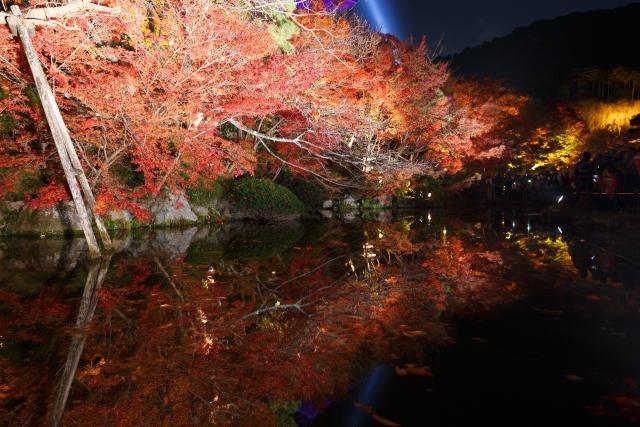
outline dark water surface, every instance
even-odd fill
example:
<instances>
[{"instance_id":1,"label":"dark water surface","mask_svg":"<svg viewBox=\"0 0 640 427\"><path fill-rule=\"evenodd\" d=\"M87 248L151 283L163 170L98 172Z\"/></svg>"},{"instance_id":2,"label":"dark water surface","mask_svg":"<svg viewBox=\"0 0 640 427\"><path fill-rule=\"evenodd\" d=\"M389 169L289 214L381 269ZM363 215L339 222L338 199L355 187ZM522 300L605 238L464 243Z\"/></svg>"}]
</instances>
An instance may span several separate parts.
<instances>
[{"instance_id":1,"label":"dark water surface","mask_svg":"<svg viewBox=\"0 0 640 427\"><path fill-rule=\"evenodd\" d=\"M116 239L116 253L98 262L88 262L83 240L0 239L0 425L134 426L141 425L291 425L345 426L552 425L619 426L640 424L640 265L639 236L627 230L586 229L566 224L543 224L538 216L512 212L484 212L456 215L435 211L414 214L380 215L377 221L333 221L273 225L233 224L220 227L142 232Z\"/></svg>"}]
</instances>

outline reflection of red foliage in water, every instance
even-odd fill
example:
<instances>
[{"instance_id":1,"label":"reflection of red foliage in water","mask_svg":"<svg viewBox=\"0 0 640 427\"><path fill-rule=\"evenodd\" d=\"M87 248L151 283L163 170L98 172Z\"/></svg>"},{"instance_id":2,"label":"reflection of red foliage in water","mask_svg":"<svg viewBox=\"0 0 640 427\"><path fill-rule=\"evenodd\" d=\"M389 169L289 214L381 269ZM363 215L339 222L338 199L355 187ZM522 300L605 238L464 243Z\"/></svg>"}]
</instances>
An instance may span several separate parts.
<instances>
[{"instance_id":1,"label":"reflection of red foliage in water","mask_svg":"<svg viewBox=\"0 0 640 427\"><path fill-rule=\"evenodd\" d=\"M443 310L475 304L494 304L507 296L497 280L488 280L488 271L499 266L499 256L453 236L446 242L413 243L414 233L376 224L383 238L370 241L376 256L365 259L358 253L313 271L328 260L325 245L294 252L292 263L274 259L269 263L241 262L218 272L214 279L201 277L198 269L179 259L167 267L177 290L167 285L149 260L118 260L100 293L99 305L75 380L83 387L74 387L63 419L64 425L175 425L216 423L275 425L274 406L307 398L321 403L327 396L344 391L354 378L379 361L414 360L421 367L425 344L440 345L450 340L440 316ZM34 360L10 369L2 358L2 385L12 397L19 388L23 396L48 398L55 373L40 373ZM29 332L33 338L47 329L53 333L62 326L61 317L69 318L69 313L48 296L29 301L41 308L49 304L49 313L31 310L29 315L40 330ZM27 299L4 295L12 309L2 316L3 326L23 327L20 322ZM42 413L43 400L10 408L13 420L30 420L28 413ZM272 278L287 270L288 265L294 265L298 274L311 273L287 283ZM55 351L56 368L64 357L64 344ZM408 367L405 374L425 374L426 370ZM32 338L11 334L4 339L24 341ZM293 308L279 309L297 304L307 315ZM3 399L0 406L9 405L14 401ZM343 264L350 260L354 268Z\"/></svg>"},{"instance_id":2,"label":"reflection of red foliage in water","mask_svg":"<svg viewBox=\"0 0 640 427\"><path fill-rule=\"evenodd\" d=\"M621 418L632 424L640 423L640 396L629 394L614 394L603 397L603 402L586 408L592 413L598 416Z\"/></svg>"}]
</instances>

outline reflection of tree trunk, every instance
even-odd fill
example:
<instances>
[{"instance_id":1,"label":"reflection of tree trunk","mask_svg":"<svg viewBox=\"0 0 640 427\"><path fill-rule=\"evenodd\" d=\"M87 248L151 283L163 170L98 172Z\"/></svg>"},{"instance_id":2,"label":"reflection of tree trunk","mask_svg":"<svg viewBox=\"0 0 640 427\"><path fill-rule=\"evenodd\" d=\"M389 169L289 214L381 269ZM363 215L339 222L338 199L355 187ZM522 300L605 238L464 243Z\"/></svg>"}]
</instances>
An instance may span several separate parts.
<instances>
[{"instance_id":1,"label":"reflection of tree trunk","mask_svg":"<svg viewBox=\"0 0 640 427\"><path fill-rule=\"evenodd\" d=\"M67 358L53 406L53 411L50 419L49 426L54 427L58 425L65 409L66 403L85 343L86 339L86 331L84 330L90 322L94 314L98 298L98 292L104 281L109 268L111 258L110 256L98 261L90 263L84 290L82 297L75 327L77 328L72 338Z\"/></svg>"},{"instance_id":2,"label":"reflection of tree trunk","mask_svg":"<svg viewBox=\"0 0 640 427\"><path fill-rule=\"evenodd\" d=\"M153 257L154 261L165 278L181 301L184 301L184 298L181 292L164 267L157 256L154 253Z\"/></svg>"}]
</instances>

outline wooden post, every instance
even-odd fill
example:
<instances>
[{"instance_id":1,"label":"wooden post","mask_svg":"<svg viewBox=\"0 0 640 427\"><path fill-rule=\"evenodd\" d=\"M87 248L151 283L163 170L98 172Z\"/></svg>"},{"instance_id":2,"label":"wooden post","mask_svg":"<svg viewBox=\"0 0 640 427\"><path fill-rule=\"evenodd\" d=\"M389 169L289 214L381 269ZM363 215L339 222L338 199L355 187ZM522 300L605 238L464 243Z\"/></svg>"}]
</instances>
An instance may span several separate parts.
<instances>
[{"instance_id":1,"label":"wooden post","mask_svg":"<svg viewBox=\"0 0 640 427\"><path fill-rule=\"evenodd\" d=\"M105 226L95 211L95 200L63 119L36 53L31 42L27 25L21 15L20 9L16 4L10 8L14 16L7 17L7 22L12 29L17 31L23 46L27 60L33 75L36 87L65 175L83 231L88 243L90 256L93 258L100 257L100 250L92 229L90 217L85 205L81 192L82 191L92 211L104 245L108 251L113 247ZM82 188L78 186L78 180Z\"/></svg>"},{"instance_id":2,"label":"wooden post","mask_svg":"<svg viewBox=\"0 0 640 427\"><path fill-rule=\"evenodd\" d=\"M101 218L96 211L96 202L89 183L82 166L68 131L61 115L60 110L56 107L54 111L56 118L62 125L62 131L63 141L71 162L87 203L90 209L101 237L104 246L108 251L112 251L112 243L106 227Z\"/></svg>"}]
</instances>

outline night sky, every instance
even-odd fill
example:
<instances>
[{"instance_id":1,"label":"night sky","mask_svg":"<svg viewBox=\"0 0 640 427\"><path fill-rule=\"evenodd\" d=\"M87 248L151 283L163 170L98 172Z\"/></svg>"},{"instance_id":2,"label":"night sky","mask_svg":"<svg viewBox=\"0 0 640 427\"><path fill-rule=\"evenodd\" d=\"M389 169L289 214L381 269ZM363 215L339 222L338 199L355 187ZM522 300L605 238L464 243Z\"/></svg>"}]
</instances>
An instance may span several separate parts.
<instances>
[{"instance_id":1,"label":"night sky","mask_svg":"<svg viewBox=\"0 0 640 427\"><path fill-rule=\"evenodd\" d=\"M391 33L403 39L411 35L417 38L426 34L430 48L435 48L441 40L440 53L445 54L457 52L468 46L474 46L498 36L506 35L516 28L528 25L537 19L548 19L574 12L613 8L633 2L628 0L492 0L360 0L356 10L361 14L377 29L383 32Z\"/></svg>"}]
</instances>

